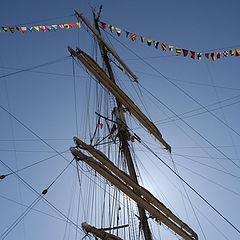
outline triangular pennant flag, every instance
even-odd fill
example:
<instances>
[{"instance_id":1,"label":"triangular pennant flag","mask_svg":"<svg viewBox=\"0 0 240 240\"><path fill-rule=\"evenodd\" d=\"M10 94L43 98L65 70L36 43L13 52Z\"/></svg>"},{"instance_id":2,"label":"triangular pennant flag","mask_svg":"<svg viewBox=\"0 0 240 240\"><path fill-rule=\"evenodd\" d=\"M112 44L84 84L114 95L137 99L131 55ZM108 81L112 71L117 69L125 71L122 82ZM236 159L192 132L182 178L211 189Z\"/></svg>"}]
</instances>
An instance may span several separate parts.
<instances>
[{"instance_id":1,"label":"triangular pennant flag","mask_svg":"<svg viewBox=\"0 0 240 240\"><path fill-rule=\"evenodd\" d=\"M240 56L240 49L235 49L235 54L236 56Z\"/></svg>"},{"instance_id":2,"label":"triangular pennant flag","mask_svg":"<svg viewBox=\"0 0 240 240\"><path fill-rule=\"evenodd\" d=\"M221 53L219 52L217 52L216 57L218 59L220 59L221 55Z\"/></svg>"},{"instance_id":3,"label":"triangular pennant flag","mask_svg":"<svg viewBox=\"0 0 240 240\"><path fill-rule=\"evenodd\" d=\"M114 32L115 28L113 27L115 26L109 25L109 28L111 32Z\"/></svg>"},{"instance_id":4,"label":"triangular pennant flag","mask_svg":"<svg viewBox=\"0 0 240 240\"><path fill-rule=\"evenodd\" d=\"M228 50L227 52L226 50L222 52L222 55L225 57L229 56L228 55Z\"/></svg>"},{"instance_id":5,"label":"triangular pennant flag","mask_svg":"<svg viewBox=\"0 0 240 240\"><path fill-rule=\"evenodd\" d=\"M131 33L130 36L130 38L132 41L136 41L137 35L135 33Z\"/></svg>"},{"instance_id":6,"label":"triangular pennant flag","mask_svg":"<svg viewBox=\"0 0 240 240\"><path fill-rule=\"evenodd\" d=\"M229 52L231 56L234 56L235 54L235 50L230 50Z\"/></svg>"},{"instance_id":7,"label":"triangular pennant flag","mask_svg":"<svg viewBox=\"0 0 240 240\"><path fill-rule=\"evenodd\" d=\"M46 30L51 31L52 29L53 28L49 25L47 25L46 28Z\"/></svg>"},{"instance_id":8,"label":"triangular pennant flag","mask_svg":"<svg viewBox=\"0 0 240 240\"><path fill-rule=\"evenodd\" d=\"M188 54L189 50L185 49L181 50L183 51L183 55L185 58Z\"/></svg>"},{"instance_id":9,"label":"triangular pennant flag","mask_svg":"<svg viewBox=\"0 0 240 240\"><path fill-rule=\"evenodd\" d=\"M158 49L159 42L157 41L153 41L153 43L156 49L157 47Z\"/></svg>"},{"instance_id":10,"label":"triangular pennant flag","mask_svg":"<svg viewBox=\"0 0 240 240\"><path fill-rule=\"evenodd\" d=\"M115 29L116 31L117 36L119 37L121 34L121 29L116 27Z\"/></svg>"},{"instance_id":11,"label":"triangular pennant flag","mask_svg":"<svg viewBox=\"0 0 240 240\"><path fill-rule=\"evenodd\" d=\"M64 29L64 25L62 24L58 24L58 25L60 29Z\"/></svg>"},{"instance_id":12,"label":"triangular pennant flag","mask_svg":"<svg viewBox=\"0 0 240 240\"><path fill-rule=\"evenodd\" d=\"M40 31L39 26L34 26L35 31L38 32Z\"/></svg>"},{"instance_id":13,"label":"triangular pennant flag","mask_svg":"<svg viewBox=\"0 0 240 240\"><path fill-rule=\"evenodd\" d=\"M143 37L145 36L141 36L140 38L142 43L143 43L145 38Z\"/></svg>"},{"instance_id":14,"label":"triangular pennant flag","mask_svg":"<svg viewBox=\"0 0 240 240\"><path fill-rule=\"evenodd\" d=\"M176 48L176 54L177 56L181 55L181 48Z\"/></svg>"},{"instance_id":15,"label":"triangular pennant flag","mask_svg":"<svg viewBox=\"0 0 240 240\"><path fill-rule=\"evenodd\" d=\"M103 123L101 122L98 124L100 125L100 129L104 128L103 127Z\"/></svg>"},{"instance_id":16,"label":"triangular pennant flag","mask_svg":"<svg viewBox=\"0 0 240 240\"><path fill-rule=\"evenodd\" d=\"M58 27L58 25L56 24L52 25L51 24L52 30L56 31Z\"/></svg>"},{"instance_id":17,"label":"triangular pennant flag","mask_svg":"<svg viewBox=\"0 0 240 240\"><path fill-rule=\"evenodd\" d=\"M15 29L14 27L9 27L10 32L13 33L14 33Z\"/></svg>"},{"instance_id":18,"label":"triangular pennant flag","mask_svg":"<svg viewBox=\"0 0 240 240\"><path fill-rule=\"evenodd\" d=\"M4 25L2 28L3 32L7 32L8 31L8 27L4 27Z\"/></svg>"},{"instance_id":19,"label":"triangular pennant flag","mask_svg":"<svg viewBox=\"0 0 240 240\"><path fill-rule=\"evenodd\" d=\"M64 28L67 29L71 28L70 27L69 24L64 24Z\"/></svg>"},{"instance_id":20,"label":"triangular pennant flag","mask_svg":"<svg viewBox=\"0 0 240 240\"><path fill-rule=\"evenodd\" d=\"M152 40L148 38L146 41L147 41L147 45L150 46L151 46L152 42Z\"/></svg>"},{"instance_id":21,"label":"triangular pennant flag","mask_svg":"<svg viewBox=\"0 0 240 240\"><path fill-rule=\"evenodd\" d=\"M167 44L163 43L161 43L161 45L162 51L166 51L167 49Z\"/></svg>"},{"instance_id":22,"label":"triangular pennant flag","mask_svg":"<svg viewBox=\"0 0 240 240\"><path fill-rule=\"evenodd\" d=\"M24 34L27 30L27 27L21 27L22 34L23 32Z\"/></svg>"},{"instance_id":23,"label":"triangular pennant flag","mask_svg":"<svg viewBox=\"0 0 240 240\"><path fill-rule=\"evenodd\" d=\"M190 57L193 59L195 59L195 52L194 51L190 51Z\"/></svg>"},{"instance_id":24,"label":"triangular pennant flag","mask_svg":"<svg viewBox=\"0 0 240 240\"><path fill-rule=\"evenodd\" d=\"M40 29L44 32L46 32L46 26L40 26Z\"/></svg>"},{"instance_id":25,"label":"triangular pennant flag","mask_svg":"<svg viewBox=\"0 0 240 240\"><path fill-rule=\"evenodd\" d=\"M205 53L205 56L208 60L209 58L209 53Z\"/></svg>"},{"instance_id":26,"label":"triangular pennant flag","mask_svg":"<svg viewBox=\"0 0 240 240\"><path fill-rule=\"evenodd\" d=\"M102 26L103 29L105 30L107 28L107 24L104 22L100 22Z\"/></svg>"},{"instance_id":27,"label":"triangular pennant flag","mask_svg":"<svg viewBox=\"0 0 240 240\"><path fill-rule=\"evenodd\" d=\"M33 32L34 27L30 27L27 29L31 32Z\"/></svg>"},{"instance_id":28,"label":"triangular pennant flag","mask_svg":"<svg viewBox=\"0 0 240 240\"><path fill-rule=\"evenodd\" d=\"M131 32L125 31L126 33L126 38L128 38L128 37L130 33Z\"/></svg>"},{"instance_id":29,"label":"triangular pennant flag","mask_svg":"<svg viewBox=\"0 0 240 240\"><path fill-rule=\"evenodd\" d=\"M216 54L215 53L211 53L211 58L214 62L216 59Z\"/></svg>"},{"instance_id":30,"label":"triangular pennant flag","mask_svg":"<svg viewBox=\"0 0 240 240\"><path fill-rule=\"evenodd\" d=\"M199 61L200 60L202 59L202 53L197 53L197 57Z\"/></svg>"},{"instance_id":31,"label":"triangular pennant flag","mask_svg":"<svg viewBox=\"0 0 240 240\"><path fill-rule=\"evenodd\" d=\"M69 24L70 28L72 28L76 25L73 23L71 23Z\"/></svg>"},{"instance_id":32,"label":"triangular pennant flag","mask_svg":"<svg viewBox=\"0 0 240 240\"><path fill-rule=\"evenodd\" d=\"M80 28L81 27L81 23L80 22L76 22L75 25L78 27L76 28Z\"/></svg>"},{"instance_id":33,"label":"triangular pennant flag","mask_svg":"<svg viewBox=\"0 0 240 240\"><path fill-rule=\"evenodd\" d=\"M169 47L169 51L172 52L174 48L174 46L172 45L167 46Z\"/></svg>"}]
</instances>

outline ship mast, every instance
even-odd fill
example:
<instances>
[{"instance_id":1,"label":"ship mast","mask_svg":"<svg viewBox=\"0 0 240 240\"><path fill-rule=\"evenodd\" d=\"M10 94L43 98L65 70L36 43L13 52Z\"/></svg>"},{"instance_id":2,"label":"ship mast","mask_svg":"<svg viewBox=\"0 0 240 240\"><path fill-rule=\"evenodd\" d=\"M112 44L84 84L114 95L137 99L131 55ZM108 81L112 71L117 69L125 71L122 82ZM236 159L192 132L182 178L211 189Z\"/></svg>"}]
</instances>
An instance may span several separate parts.
<instances>
[{"instance_id":1,"label":"ship mast","mask_svg":"<svg viewBox=\"0 0 240 240\"><path fill-rule=\"evenodd\" d=\"M115 123L117 124L117 133L120 143L121 150L125 158L127 164L129 175L127 174L126 176L117 170L113 170L110 163L111 172L105 165L109 163L105 160L103 164L98 163L93 159L76 150L81 145L87 151L91 152L98 160L103 159L102 157L95 156L97 150L91 151L91 146L85 144L79 140L75 139L77 143L77 148L71 148L71 152L75 156L76 160L80 160L84 161L104 177L111 182L127 195L134 200L137 204L140 220L140 224L145 240L152 240L152 235L149 226L146 214L146 210L160 222L162 222L185 240L197 240L198 238L195 232L179 219L175 216L160 202L140 187L134 165L132 156L130 150L128 141L131 140L124 113L125 109L134 115L145 128L171 153L171 147L162 137L161 133L153 123L146 117L132 100L120 89L116 83L108 55L108 52L112 54L130 76L137 82L137 78L129 68L121 59L118 55L103 39L98 25L101 8L97 16L93 11L94 17L95 29L83 15L75 11L76 14L94 34L97 38L102 57L107 70L107 73L87 54L78 48L76 51L69 47L68 49L72 56L77 58L94 75L97 80L112 93L116 100L116 106L113 111L116 119ZM104 233L97 232L94 227L88 227L88 231L99 236ZM154 202L155 207L149 204L150 200ZM142 198L144 194L145 196L146 201ZM114 175L118 175L120 173L120 178ZM122 176L125 180L121 180ZM130 187L126 186L130 183ZM111 171L116 171L114 174ZM106 239L112 239L110 237Z\"/></svg>"},{"instance_id":2,"label":"ship mast","mask_svg":"<svg viewBox=\"0 0 240 240\"><path fill-rule=\"evenodd\" d=\"M129 174L133 180L134 182L138 184L138 181L133 161L129 147L128 140L129 132L128 132L126 120L124 115L123 106L121 102L117 99L116 100L117 106L115 109L114 113L116 117L117 121L118 134L121 148L126 160L128 168ZM138 210L140 218L140 225L143 231L145 240L152 240L151 232L149 226L145 210L143 209L138 205ZM99 46L103 60L108 72L110 79L115 83L116 83L115 79L109 59L107 50L106 45L102 45L104 44L99 40L98 39ZM101 11L101 7L100 10L97 16L96 15L94 11L93 11L95 27L99 34L100 36L101 34L99 27L99 19ZM136 80L136 75L132 74L135 78Z\"/></svg>"}]
</instances>

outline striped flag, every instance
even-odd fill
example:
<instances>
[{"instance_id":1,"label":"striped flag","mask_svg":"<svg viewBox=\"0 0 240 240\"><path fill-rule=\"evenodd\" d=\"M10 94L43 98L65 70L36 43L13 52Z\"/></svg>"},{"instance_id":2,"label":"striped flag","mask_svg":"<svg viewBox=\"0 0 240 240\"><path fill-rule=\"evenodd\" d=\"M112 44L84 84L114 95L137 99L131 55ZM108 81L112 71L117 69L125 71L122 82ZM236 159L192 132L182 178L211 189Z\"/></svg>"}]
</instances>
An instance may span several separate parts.
<instances>
[{"instance_id":1,"label":"striped flag","mask_svg":"<svg viewBox=\"0 0 240 240\"><path fill-rule=\"evenodd\" d=\"M14 33L15 29L14 27L9 27L10 32L13 33Z\"/></svg>"},{"instance_id":2,"label":"striped flag","mask_svg":"<svg viewBox=\"0 0 240 240\"><path fill-rule=\"evenodd\" d=\"M176 54L177 56L181 55L181 48L176 48Z\"/></svg>"},{"instance_id":3,"label":"striped flag","mask_svg":"<svg viewBox=\"0 0 240 240\"><path fill-rule=\"evenodd\" d=\"M161 45L162 51L166 51L167 49L167 44L163 43L161 43Z\"/></svg>"},{"instance_id":4,"label":"striped flag","mask_svg":"<svg viewBox=\"0 0 240 240\"><path fill-rule=\"evenodd\" d=\"M136 41L137 35L135 33L131 33L130 36L130 38L133 42Z\"/></svg>"}]
</instances>

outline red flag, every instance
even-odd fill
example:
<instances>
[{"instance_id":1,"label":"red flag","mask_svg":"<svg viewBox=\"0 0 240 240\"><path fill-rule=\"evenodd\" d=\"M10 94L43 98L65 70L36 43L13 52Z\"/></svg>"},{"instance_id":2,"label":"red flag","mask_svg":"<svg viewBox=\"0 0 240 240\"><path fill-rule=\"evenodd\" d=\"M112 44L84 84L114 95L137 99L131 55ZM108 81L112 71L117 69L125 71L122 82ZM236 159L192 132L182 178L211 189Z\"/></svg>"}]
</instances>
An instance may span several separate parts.
<instances>
[{"instance_id":1,"label":"red flag","mask_svg":"<svg viewBox=\"0 0 240 240\"><path fill-rule=\"evenodd\" d=\"M183 50L183 54L185 58L188 54L188 50L184 49Z\"/></svg>"},{"instance_id":2,"label":"red flag","mask_svg":"<svg viewBox=\"0 0 240 240\"><path fill-rule=\"evenodd\" d=\"M101 122L99 123L101 130L103 127L103 123Z\"/></svg>"},{"instance_id":3,"label":"red flag","mask_svg":"<svg viewBox=\"0 0 240 240\"><path fill-rule=\"evenodd\" d=\"M190 51L190 57L193 59L195 59L195 52L194 51Z\"/></svg>"},{"instance_id":4,"label":"red flag","mask_svg":"<svg viewBox=\"0 0 240 240\"><path fill-rule=\"evenodd\" d=\"M219 58L220 60L221 54L219 51L216 56L218 60Z\"/></svg>"},{"instance_id":5,"label":"red flag","mask_svg":"<svg viewBox=\"0 0 240 240\"><path fill-rule=\"evenodd\" d=\"M105 22L101 22L102 28L105 30L107 28L107 24Z\"/></svg>"},{"instance_id":6,"label":"red flag","mask_svg":"<svg viewBox=\"0 0 240 240\"><path fill-rule=\"evenodd\" d=\"M209 53L205 53L205 56L208 60L209 58Z\"/></svg>"}]
</instances>

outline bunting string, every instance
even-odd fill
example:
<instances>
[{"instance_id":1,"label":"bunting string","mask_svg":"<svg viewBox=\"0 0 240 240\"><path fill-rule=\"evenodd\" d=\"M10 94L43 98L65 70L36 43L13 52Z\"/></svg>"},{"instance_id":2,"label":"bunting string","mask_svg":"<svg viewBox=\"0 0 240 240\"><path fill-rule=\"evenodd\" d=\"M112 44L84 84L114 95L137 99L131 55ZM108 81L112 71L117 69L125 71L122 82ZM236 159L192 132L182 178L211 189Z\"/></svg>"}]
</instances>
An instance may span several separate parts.
<instances>
[{"instance_id":1,"label":"bunting string","mask_svg":"<svg viewBox=\"0 0 240 240\"><path fill-rule=\"evenodd\" d=\"M191 59L195 59L200 60L204 57L205 59L215 61L219 59L231 56L240 56L240 48L234 49L227 49L216 51L200 52L174 46L175 45L165 43L158 41L151 39L153 38L147 37L147 38L140 34L135 33L125 30L120 29L122 28L116 27L114 26L101 21L100 23L103 30L108 30L112 33L116 33L119 38L123 32L125 36L132 41L136 42L139 38L141 43L146 43L147 46L152 46L160 50L165 53L175 53L176 56L190 57Z\"/></svg>"},{"instance_id":2,"label":"bunting string","mask_svg":"<svg viewBox=\"0 0 240 240\"><path fill-rule=\"evenodd\" d=\"M18 33L36 32L54 32L58 30L64 30L62 29L68 30L74 28L79 28L81 27L81 23L79 22L72 22L70 23L59 24L45 25L36 25L28 27L26 26L3 26L0 28L0 32L3 33L7 33L7 32L11 33L15 33L20 32Z\"/></svg>"}]
</instances>

